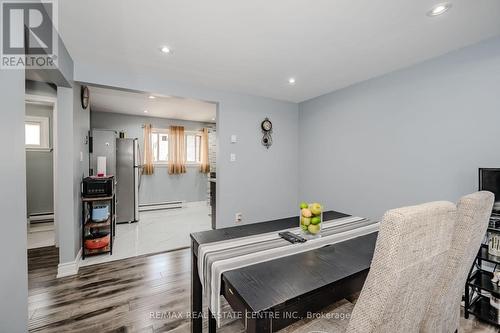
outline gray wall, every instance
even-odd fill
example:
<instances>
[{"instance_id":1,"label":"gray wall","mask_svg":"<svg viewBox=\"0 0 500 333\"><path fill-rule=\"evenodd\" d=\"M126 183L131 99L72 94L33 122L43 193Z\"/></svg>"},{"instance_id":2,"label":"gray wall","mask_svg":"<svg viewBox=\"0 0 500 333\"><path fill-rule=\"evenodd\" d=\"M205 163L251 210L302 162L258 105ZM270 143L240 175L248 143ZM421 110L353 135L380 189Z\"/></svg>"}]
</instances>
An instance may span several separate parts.
<instances>
[{"instance_id":1,"label":"gray wall","mask_svg":"<svg viewBox=\"0 0 500 333\"><path fill-rule=\"evenodd\" d=\"M153 175L147 176L143 174L142 178L139 198L140 204L151 203L155 203L179 200L190 202L206 200L208 180L206 174L200 173L197 167L187 167L187 173L183 175L169 175L166 167L159 167L157 166ZM113 129L117 131L125 131L128 138L138 138L142 152L144 151L143 147L143 129L140 127L144 124L152 124L154 128L167 128L171 125L185 126L185 130L199 130L208 125L204 123L160 118L137 116L113 113L91 111L91 128L100 129Z\"/></svg>"},{"instance_id":2,"label":"gray wall","mask_svg":"<svg viewBox=\"0 0 500 333\"><path fill-rule=\"evenodd\" d=\"M174 96L188 97L209 101L218 102L217 121L217 228L235 225L235 214L240 211L243 215L243 223L253 223L297 214L298 166L298 105L272 99L233 93L185 83L170 81L155 71L146 69L138 73L126 68L118 68L110 64L102 65L79 62L75 64L75 80L89 83ZM260 122L268 116L274 123L274 144L269 150L261 145L261 137ZM233 133L238 136L238 143L230 144L230 137ZM236 153L238 159L234 162L230 162L230 153Z\"/></svg>"},{"instance_id":3,"label":"gray wall","mask_svg":"<svg viewBox=\"0 0 500 333\"><path fill-rule=\"evenodd\" d=\"M82 110L80 102L80 84L73 83L73 88L58 88L57 115L56 125L57 139L55 150L57 164L55 172L57 179L55 192L58 199L55 203L56 222L58 230L60 263L72 262L81 248L80 230L81 222L80 182L83 177L88 175L88 146L86 139L90 127L89 110ZM80 151L84 155L80 161Z\"/></svg>"},{"instance_id":4,"label":"gray wall","mask_svg":"<svg viewBox=\"0 0 500 333\"><path fill-rule=\"evenodd\" d=\"M89 175L89 157L88 138L90 127L90 108L84 110L81 105L81 85L73 82L73 152L72 156L74 173L73 178L73 192L76 199L74 202L74 220L76 233L74 243L75 256L81 248L81 214L81 180Z\"/></svg>"},{"instance_id":5,"label":"gray wall","mask_svg":"<svg viewBox=\"0 0 500 333\"><path fill-rule=\"evenodd\" d=\"M73 139L73 88L58 87L57 98L57 119L55 125L56 137L56 142L54 151L56 163L54 172L57 176L57 180L55 186L56 199L54 205L54 209L58 239L60 263L69 262L75 260L75 235L78 231L75 229L74 206L76 199L73 192Z\"/></svg>"},{"instance_id":6,"label":"gray wall","mask_svg":"<svg viewBox=\"0 0 500 333\"><path fill-rule=\"evenodd\" d=\"M0 123L0 142L4 143L2 149L0 180L0 207L2 214L2 231L5 236L0 243L0 261L2 265L0 276L0 332L18 333L27 331L28 312L27 307L27 257L26 190L25 150L24 143L24 119L25 115L24 92L24 70L0 70L0 109L3 117Z\"/></svg>"},{"instance_id":7,"label":"gray wall","mask_svg":"<svg viewBox=\"0 0 500 333\"><path fill-rule=\"evenodd\" d=\"M71 87L73 78L74 63L63 41L56 31L57 36L58 52L58 63L57 67L50 69L43 68L41 69L26 69L26 78L32 80L43 82L49 82L58 86L63 87ZM53 29L57 29L54 26Z\"/></svg>"},{"instance_id":8,"label":"gray wall","mask_svg":"<svg viewBox=\"0 0 500 333\"><path fill-rule=\"evenodd\" d=\"M7 235L0 244L0 260L2 264L2 272L0 276L0 332L14 333L27 331L28 312L27 301L28 294L27 271L27 251L26 196L26 172L24 138L25 100L25 86L26 74L24 70L0 70L0 108L4 121L0 122L0 141L4 143L2 154L2 165L0 175L0 179L2 186L0 192L0 208L3 213L2 230ZM62 48L62 41L58 40L60 44L59 60L63 73L57 70L45 71L46 70L33 71L32 76L44 77L45 72L57 72L62 81L67 82L73 79L73 65L72 60L66 50ZM66 187L73 187L72 179L65 179L58 174L61 183L66 184ZM70 201L70 209L61 206L62 211L73 211L74 201ZM50 74L46 78L50 83ZM74 223L71 218L68 223Z\"/></svg>"},{"instance_id":9,"label":"gray wall","mask_svg":"<svg viewBox=\"0 0 500 333\"><path fill-rule=\"evenodd\" d=\"M500 37L449 54L407 69L401 70L300 104L300 198L322 202L329 208L363 216L379 216L387 209L434 200L455 200L465 194L477 190L477 167L500 167Z\"/></svg>"},{"instance_id":10,"label":"gray wall","mask_svg":"<svg viewBox=\"0 0 500 333\"><path fill-rule=\"evenodd\" d=\"M57 95L57 87L54 85L50 83L38 81L29 80L25 80L25 90L26 94L29 94L41 96L56 97Z\"/></svg>"},{"instance_id":11,"label":"gray wall","mask_svg":"<svg viewBox=\"0 0 500 333\"><path fill-rule=\"evenodd\" d=\"M53 151L46 151L26 150L26 174L27 196L27 215L42 213L53 212ZM53 119L52 114L52 107L38 104L26 103L26 115L45 117L49 118L50 147L52 147Z\"/></svg>"}]
</instances>

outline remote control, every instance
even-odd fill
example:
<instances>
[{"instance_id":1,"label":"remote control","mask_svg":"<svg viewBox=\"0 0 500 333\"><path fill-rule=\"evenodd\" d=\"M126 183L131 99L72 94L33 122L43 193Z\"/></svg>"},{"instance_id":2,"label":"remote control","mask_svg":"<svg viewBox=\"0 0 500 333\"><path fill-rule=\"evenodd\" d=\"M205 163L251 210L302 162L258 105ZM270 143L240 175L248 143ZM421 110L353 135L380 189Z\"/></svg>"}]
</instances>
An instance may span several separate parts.
<instances>
[{"instance_id":1,"label":"remote control","mask_svg":"<svg viewBox=\"0 0 500 333\"><path fill-rule=\"evenodd\" d=\"M307 242L305 241L307 240L302 237L294 234L290 232L280 232L279 235L282 238L288 241L293 244L294 243L300 243Z\"/></svg>"}]
</instances>

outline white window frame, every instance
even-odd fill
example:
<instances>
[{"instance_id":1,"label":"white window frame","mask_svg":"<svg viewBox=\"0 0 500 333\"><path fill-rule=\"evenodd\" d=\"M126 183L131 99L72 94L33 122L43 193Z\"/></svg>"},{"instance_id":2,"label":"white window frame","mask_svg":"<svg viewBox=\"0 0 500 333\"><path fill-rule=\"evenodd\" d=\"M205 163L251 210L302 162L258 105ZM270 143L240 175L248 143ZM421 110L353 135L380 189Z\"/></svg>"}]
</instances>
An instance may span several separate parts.
<instances>
[{"instance_id":1,"label":"white window frame","mask_svg":"<svg viewBox=\"0 0 500 333\"><path fill-rule=\"evenodd\" d=\"M169 131L168 129L154 128L151 131L152 135L165 134L167 134L169 137ZM168 153L167 155L167 161L153 161L153 165L158 166L167 166L168 164ZM158 149L157 154L159 154L159 150ZM168 144L169 146L169 141ZM159 136L158 137L159 139ZM158 147L159 149L159 146ZM153 155L154 157L154 154Z\"/></svg>"},{"instance_id":2,"label":"white window frame","mask_svg":"<svg viewBox=\"0 0 500 333\"><path fill-rule=\"evenodd\" d=\"M200 150L201 148L201 131L185 131L185 138L186 156L186 165L189 166L199 166L201 163L201 161L188 162L187 159L187 136L189 135L200 136ZM197 155L195 149L195 159ZM195 147L196 145L196 137L195 139Z\"/></svg>"},{"instance_id":3,"label":"white window frame","mask_svg":"<svg viewBox=\"0 0 500 333\"><path fill-rule=\"evenodd\" d=\"M49 117L34 116L27 115L25 118L25 125L30 123L35 124L39 124L40 128L40 145L31 145L25 144L26 150L47 151L51 151L50 142L50 124Z\"/></svg>"},{"instance_id":4,"label":"white window frame","mask_svg":"<svg viewBox=\"0 0 500 333\"><path fill-rule=\"evenodd\" d=\"M187 155L187 135L191 135L200 136L201 138L201 133L202 134L200 130L192 130L190 131L185 131L184 134L185 139L186 155ZM153 134L151 135L158 134L165 134L169 135L169 129L156 128L152 128L151 133ZM160 167L168 166L168 160L166 161L153 161L153 165ZM191 167L198 167L201 163L201 161L192 162L188 162L187 160L187 156L186 157L186 166ZM201 148L201 139L200 140L200 150ZM169 139L170 141L170 136Z\"/></svg>"}]
</instances>

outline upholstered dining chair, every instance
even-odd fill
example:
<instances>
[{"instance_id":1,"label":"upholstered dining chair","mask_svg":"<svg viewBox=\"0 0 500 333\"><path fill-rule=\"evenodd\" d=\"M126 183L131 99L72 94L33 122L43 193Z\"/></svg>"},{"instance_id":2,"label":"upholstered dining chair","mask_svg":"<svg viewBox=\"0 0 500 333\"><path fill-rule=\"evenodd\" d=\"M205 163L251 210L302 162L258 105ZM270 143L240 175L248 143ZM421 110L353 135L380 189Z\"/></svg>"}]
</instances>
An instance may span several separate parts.
<instances>
[{"instance_id":1,"label":"upholstered dining chair","mask_svg":"<svg viewBox=\"0 0 500 333\"><path fill-rule=\"evenodd\" d=\"M457 204L457 219L453 234L452 243L448 259L445 265L445 270L438 280L431 297L429 306L421 326L421 332L432 333L436 332L443 333L452 333L459 329L460 304L467 276L486 232L494 200L494 196L491 192L481 191L462 197Z\"/></svg>"},{"instance_id":2,"label":"upholstered dining chair","mask_svg":"<svg viewBox=\"0 0 500 333\"><path fill-rule=\"evenodd\" d=\"M450 202L433 202L420 205L396 209L386 212L382 220L369 273L349 320L331 320L332 316L326 316L310 321L305 320L288 327L282 332L334 332L343 331L359 333L381 332L379 333L403 332L408 333L417 332L426 312L429 299L434 291L434 284L441 275L448 257L456 214L456 206ZM332 312L339 312L337 308Z\"/></svg>"}]
</instances>

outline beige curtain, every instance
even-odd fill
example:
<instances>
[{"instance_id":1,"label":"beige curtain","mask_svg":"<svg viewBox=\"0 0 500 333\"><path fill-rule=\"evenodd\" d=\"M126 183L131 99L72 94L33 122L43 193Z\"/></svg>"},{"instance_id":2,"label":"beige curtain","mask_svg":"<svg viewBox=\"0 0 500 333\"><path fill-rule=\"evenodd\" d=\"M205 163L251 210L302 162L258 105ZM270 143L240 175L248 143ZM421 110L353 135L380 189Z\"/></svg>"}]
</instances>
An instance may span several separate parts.
<instances>
[{"instance_id":1,"label":"beige curtain","mask_svg":"<svg viewBox=\"0 0 500 333\"><path fill-rule=\"evenodd\" d=\"M170 126L169 137L169 147L168 166L168 170L169 174L181 174L186 173L186 157L185 153L186 149L185 142L184 127L180 126Z\"/></svg>"},{"instance_id":2,"label":"beige curtain","mask_svg":"<svg viewBox=\"0 0 500 333\"><path fill-rule=\"evenodd\" d=\"M203 173L209 173L210 171L209 159L208 144L208 130L207 128L203 128L201 137L200 148L200 172Z\"/></svg>"},{"instance_id":3,"label":"beige curtain","mask_svg":"<svg viewBox=\"0 0 500 333\"><path fill-rule=\"evenodd\" d=\"M143 174L146 175L151 175L154 173L153 156L152 139L151 134L152 130L152 126L151 124L147 124L145 125L144 126L144 159Z\"/></svg>"}]
</instances>

